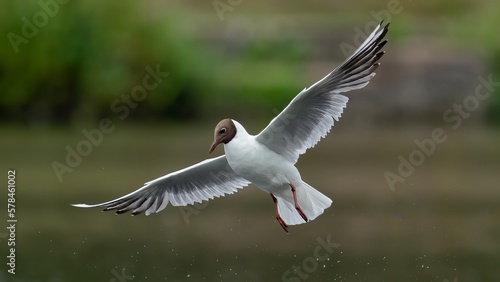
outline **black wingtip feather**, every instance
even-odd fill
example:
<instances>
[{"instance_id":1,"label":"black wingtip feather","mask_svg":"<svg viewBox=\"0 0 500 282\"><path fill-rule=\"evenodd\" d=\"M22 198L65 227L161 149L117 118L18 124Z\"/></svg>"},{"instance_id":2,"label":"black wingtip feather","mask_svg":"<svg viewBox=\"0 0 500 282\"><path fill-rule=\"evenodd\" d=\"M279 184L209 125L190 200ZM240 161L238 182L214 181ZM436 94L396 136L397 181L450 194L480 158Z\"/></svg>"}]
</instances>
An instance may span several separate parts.
<instances>
[{"instance_id":1,"label":"black wingtip feather","mask_svg":"<svg viewBox=\"0 0 500 282\"><path fill-rule=\"evenodd\" d=\"M385 51L382 51L378 53L374 56L373 61L375 62L381 58L385 53Z\"/></svg>"},{"instance_id":2,"label":"black wingtip feather","mask_svg":"<svg viewBox=\"0 0 500 282\"><path fill-rule=\"evenodd\" d=\"M377 45L377 48L381 48L385 46L387 44L388 40L386 39L382 41Z\"/></svg>"},{"instance_id":3,"label":"black wingtip feather","mask_svg":"<svg viewBox=\"0 0 500 282\"><path fill-rule=\"evenodd\" d=\"M388 28L386 27L384 27L382 33L378 36L377 40L379 40L385 37L388 32Z\"/></svg>"}]
</instances>

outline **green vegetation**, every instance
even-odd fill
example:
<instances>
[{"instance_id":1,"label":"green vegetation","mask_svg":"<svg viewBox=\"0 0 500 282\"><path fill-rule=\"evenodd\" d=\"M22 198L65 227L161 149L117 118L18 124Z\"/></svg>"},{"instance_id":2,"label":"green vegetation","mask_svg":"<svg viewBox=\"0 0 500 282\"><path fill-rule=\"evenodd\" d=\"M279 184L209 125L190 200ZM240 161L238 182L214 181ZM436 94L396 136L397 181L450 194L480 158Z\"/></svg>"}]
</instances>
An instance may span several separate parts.
<instances>
[{"instance_id":1,"label":"green vegetation","mask_svg":"<svg viewBox=\"0 0 500 282\"><path fill-rule=\"evenodd\" d=\"M299 91L310 82L299 78L304 62L309 59L311 46L295 37L273 33L246 38L235 33L224 43L202 40L205 21L215 29L225 29L236 14L251 21L254 16L263 17L278 13L285 7L269 3L262 12L257 4L247 10L242 3L235 12L227 13L224 22L219 21L212 5L176 5L174 9L167 4L137 1L104 2L100 1L70 1L55 7L46 3L59 3L47 0L38 2L5 1L0 4L0 32L6 36L0 45L0 118L5 120L59 122L70 123L76 120L93 120L110 114L110 104L124 93L130 93L135 86L139 85L146 74L145 67L160 65L162 70L170 73L169 78L148 93L148 98L135 110L134 118L158 119L164 117L176 119L190 119L207 115L215 109L243 103L251 108L284 106L293 94ZM395 26L391 38L402 38L424 32L433 32L458 44L464 44L487 52L492 68L497 74L500 70L500 39L497 32L499 22L497 2L484 0L475 2L435 1L400 2L401 12L390 17L401 24ZM373 19L369 11L377 11L387 8L373 2L366 1L353 4L318 4L315 9L293 2L285 8L290 12L298 15L302 12L318 14L315 21L327 23L332 22L347 26ZM497 98L490 118L500 120L500 102ZM342 9L352 11L334 18L324 11ZM238 43L232 51L228 51L234 42Z\"/></svg>"},{"instance_id":2,"label":"green vegetation","mask_svg":"<svg viewBox=\"0 0 500 282\"><path fill-rule=\"evenodd\" d=\"M96 1L72 2L58 8L65 11L48 18L46 25L37 26L35 15L44 9L17 2L4 2L2 10L9 15L0 19L4 34L10 34L9 40L0 47L0 84L4 93L0 97L0 115L5 119L23 120L28 121L70 122L74 119L89 119L109 115L110 104L124 92L128 96L134 87L141 84L146 72L144 67L159 65L162 71L168 71L171 77L148 93L148 98L137 110L135 117L157 118L163 116L186 119L198 116L203 108L210 107L219 96L228 96L238 92L249 97L254 93L264 93L252 100L269 97L273 100L297 89L291 81L294 76L287 66L279 65L256 72L256 67L247 69L253 59L277 59L282 60L297 59L301 52L291 41L276 40L276 46L255 43L245 47L243 60L245 65L236 66L232 63L222 63L225 59L215 57L180 26L186 21L179 13L169 13L165 16L154 18L140 11L147 8L142 2L131 1L111 3L103 3ZM34 28L26 27L23 18L30 22ZM29 35L34 34L32 39L22 35L24 30ZM258 84L266 78L267 85ZM264 76L260 81L256 76Z\"/></svg>"},{"instance_id":3,"label":"green vegetation","mask_svg":"<svg viewBox=\"0 0 500 282\"><path fill-rule=\"evenodd\" d=\"M141 110L155 117L167 111L175 102L182 103L182 92L198 92L204 89L198 86L206 84L207 64L201 60L202 56L181 30L174 28L178 17L173 15L159 19L146 19L147 15L139 9L139 5L132 1L107 3L96 1L84 2L72 2L59 7L61 11L48 19L48 24L37 29L27 43L16 46L18 50L16 55L11 44L2 44L0 69L2 74L0 81L4 94L0 98L1 111L6 118L58 121L70 121L74 118L92 118L107 114L112 101L120 97L122 93L129 94L135 85L142 85L142 78L147 74L144 67L160 65L163 71L171 70L172 78L151 91ZM3 11L9 11L10 15L1 19L5 34L12 31L22 37L23 17L43 11L40 6L32 6L18 2L5 2ZM28 21L32 21L33 17L27 16ZM174 113L182 114L181 110Z\"/></svg>"}]
</instances>

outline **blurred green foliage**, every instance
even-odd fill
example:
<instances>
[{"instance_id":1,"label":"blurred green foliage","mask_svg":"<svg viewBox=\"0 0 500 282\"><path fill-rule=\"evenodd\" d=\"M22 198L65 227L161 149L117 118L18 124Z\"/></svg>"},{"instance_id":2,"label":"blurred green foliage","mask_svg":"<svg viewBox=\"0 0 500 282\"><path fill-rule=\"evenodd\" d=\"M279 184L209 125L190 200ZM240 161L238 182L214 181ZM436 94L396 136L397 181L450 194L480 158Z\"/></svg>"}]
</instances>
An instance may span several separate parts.
<instances>
[{"instance_id":1,"label":"blurred green foliage","mask_svg":"<svg viewBox=\"0 0 500 282\"><path fill-rule=\"evenodd\" d=\"M109 115L111 103L123 94L128 95L135 86L142 84L146 66L153 68L158 64L162 72L169 72L171 76L150 92L147 97L134 112L134 117L145 118L163 117L187 119L198 116L202 109L226 100L222 97L238 92L249 97L254 93L266 93L255 98L274 97L295 90L290 72L287 66L274 67L266 72L265 79L276 78L271 85L261 84L257 76L242 65L237 67L239 74L230 71L234 66L222 67L221 60L212 55L179 24L185 21L180 11L162 13L162 17L150 17L147 10L152 8L138 1L103 2L97 1L72 2L61 4L54 0L47 0L45 5L13 1L3 2L0 24L7 38L0 47L0 85L3 93L0 97L0 118L26 121L71 122L75 120L93 119ZM285 60L295 57L302 51L289 42L278 39L279 49L256 43L244 47L245 56L243 61L249 62L257 58L263 59L274 57ZM215 69L223 69L216 74ZM45 13L46 19L40 14Z\"/></svg>"},{"instance_id":2,"label":"blurred green foliage","mask_svg":"<svg viewBox=\"0 0 500 282\"><path fill-rule=\"evenodd\" d=\"M109 2L91 1L62 3L58 8L65 12L54 12L55 16L47 18L47 24L40 26L28 43L19 43L17 55L13 50L14 46L9 43L1 45L0 60L0 84L4 93L0 99L1 112L4 118L47 120L52 121L70 121L75 118L90 118L109 114L110 103L122 94L129 94L133 87L142 84L142 79L147 73L144 67L149 66L154 69L156 65L160 65L160 69L171 73L172 77L148 93L148 97L137 111L153 116L165 114L191 116L197 109L190 109L192 105L188 100L192 92L203 91L208 80L206 76L209 65L197 50L199 46L189 42L189 38L180 30L175 27L176 17L173 13L167 17L152 19L141 8L140 2L132 1ZM24 2L9 1L2 4L4 13L8 10L9 16L0 18L3 34L14 33L23 37L23 17L36 25L36 13L45 10L39 5L29 5ZM190 104L185 109L181 109L184 103ZM176 107L172 110L170 106L176 102ZM58 11L53 6L51 11Z\"/></svg>"},{"instance_id":3,"label":"blurred green foliage","mask_svg":"<svg viewBox=\"0 0 500 282\"><path fill-rule=\"evenodd\" d=\"M484 55L486 61L491 72L493 72L494 81L499 81L500 71L500 33L497 31L500 24L499 10L500 12L500 2L496 1L480 1L483 5L477 3L468 9L463 11L457 18L458 27L455 22L448 21L446 27L447 32L456 40L481 51ZM488 112L489 120L500 126L500 91L496 90Z\"/></svg>"},{"instance_id":4,"label":"blurred green foliage","mask_svg":"<svg viewBox=\"0 0 500 282\"><path fill-rule=\"evenodd\" d=\"M0 120L36 121L66 123L83 120L92 120L111 115L110 105L123 94L128 95L134 87L141 84L146 72L145 68L159 65L161 70L171 74L159 86L148 92L148 96L134 112L133 117L147 119L189 119L215 113L220 109L245 103L251 106L282 107L307 84L300 80L303 64L309 57L310 51L306 43L286 35L272 35L267 38L243 38L231 55L225 53L219 42L207 42L195 27L204 21L197 18L209 15L217 22L218 18L212 5L196 3L181 5L157 1L95 1L40 0L36 1L5 1L0 4L0 32L5 35L0 44ZM440 27L433 32L443 32L447 37L471 46L478 46L492 56L489 61L495 73L500 73L500 38L497 31L500 21L497 2L484 0L479 2L453 1L436 2L430 1L401 2L404 11L396 15L399 25L393 25L392 38L400 38L430 27ZM334 19L324 15L327 10L318 2L317 15L323 15L317 22L328 20L337 22L373 20L369 11L377 11L385 8L386 3L364 1L359 3L331 3L351 12ZM286 7L291 11L312 13L311 6L304 7L299 1ZM493 104L490 117L500 122L500 102L497 98ZM267 3L267 10L278 13L283 7L275 3ZM250 12L241 6L240 16ZM220 22L221 27L230 23Z\"/></svg>"}]
</instances>

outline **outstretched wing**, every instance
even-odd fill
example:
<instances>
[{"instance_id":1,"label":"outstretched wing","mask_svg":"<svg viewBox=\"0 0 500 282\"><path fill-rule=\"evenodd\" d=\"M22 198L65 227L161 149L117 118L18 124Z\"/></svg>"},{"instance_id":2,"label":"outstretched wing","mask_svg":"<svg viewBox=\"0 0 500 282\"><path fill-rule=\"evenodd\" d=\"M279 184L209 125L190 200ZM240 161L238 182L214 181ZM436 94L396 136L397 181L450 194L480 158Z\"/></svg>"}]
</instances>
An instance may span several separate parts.
<instances>
[{"instance_id":1,"label":"outstretched wing","mask_svg":"<svg viewBox=\"0 0 500 282\"><path fill-rule=\"evenodd\" d=\"M194 165L148 182L141 188L129 194L114 200L103 203L91 205L83 204L76 204L73 206L86 208L95 207L105 207L104 211L115 210L118 214L127 212L131 210L133 215L139 214L145 211L146 215L163 210L169 202L174 206L183 206L211 199L233 193L239 189L247 186L250 182L236 174L228 164L225 155L219 157L206 160Z\"/></svg>"},{"instance_id":2,"label":"outstretched wing","mask_svg":"<svg viewBox=\"0 0 500 282\"><path fill-rule=\"evenodd\" d=\"M297 162L299 155L303 154L308 149L315 146L320 140L328 134L335 121L339 119L348 101L348 97L338 94L347 91L362 88L367 85L371 78L375 76L375 71L379 65L378 60L383 56L384 52L379 52L388 40L382 40L387 33L389 24L382 28L381 23L351 56L325 77L308 88L301 91L279 115L273 119L269 125L256 137L258 141L293 163Z\"/></svg>"}]
</instances>

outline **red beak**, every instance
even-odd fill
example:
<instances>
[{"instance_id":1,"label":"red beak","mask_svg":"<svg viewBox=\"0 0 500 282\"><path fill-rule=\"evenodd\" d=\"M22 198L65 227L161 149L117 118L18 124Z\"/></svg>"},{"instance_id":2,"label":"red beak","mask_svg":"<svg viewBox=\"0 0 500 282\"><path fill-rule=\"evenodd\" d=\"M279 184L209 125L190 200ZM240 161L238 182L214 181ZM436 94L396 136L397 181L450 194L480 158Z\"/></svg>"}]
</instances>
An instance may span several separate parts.
<instances>
[{"instance_id":1,"label":"red beak","mask_svg":"<svg viewBox=\"0 0 500 282\"><path fill-rule=\"evenodd\" d=\"M219 140L215 140L213 144L211 146L209 150L209 154L211 154L213 152L220 142Z\"/></svg>"}]
</instances>

